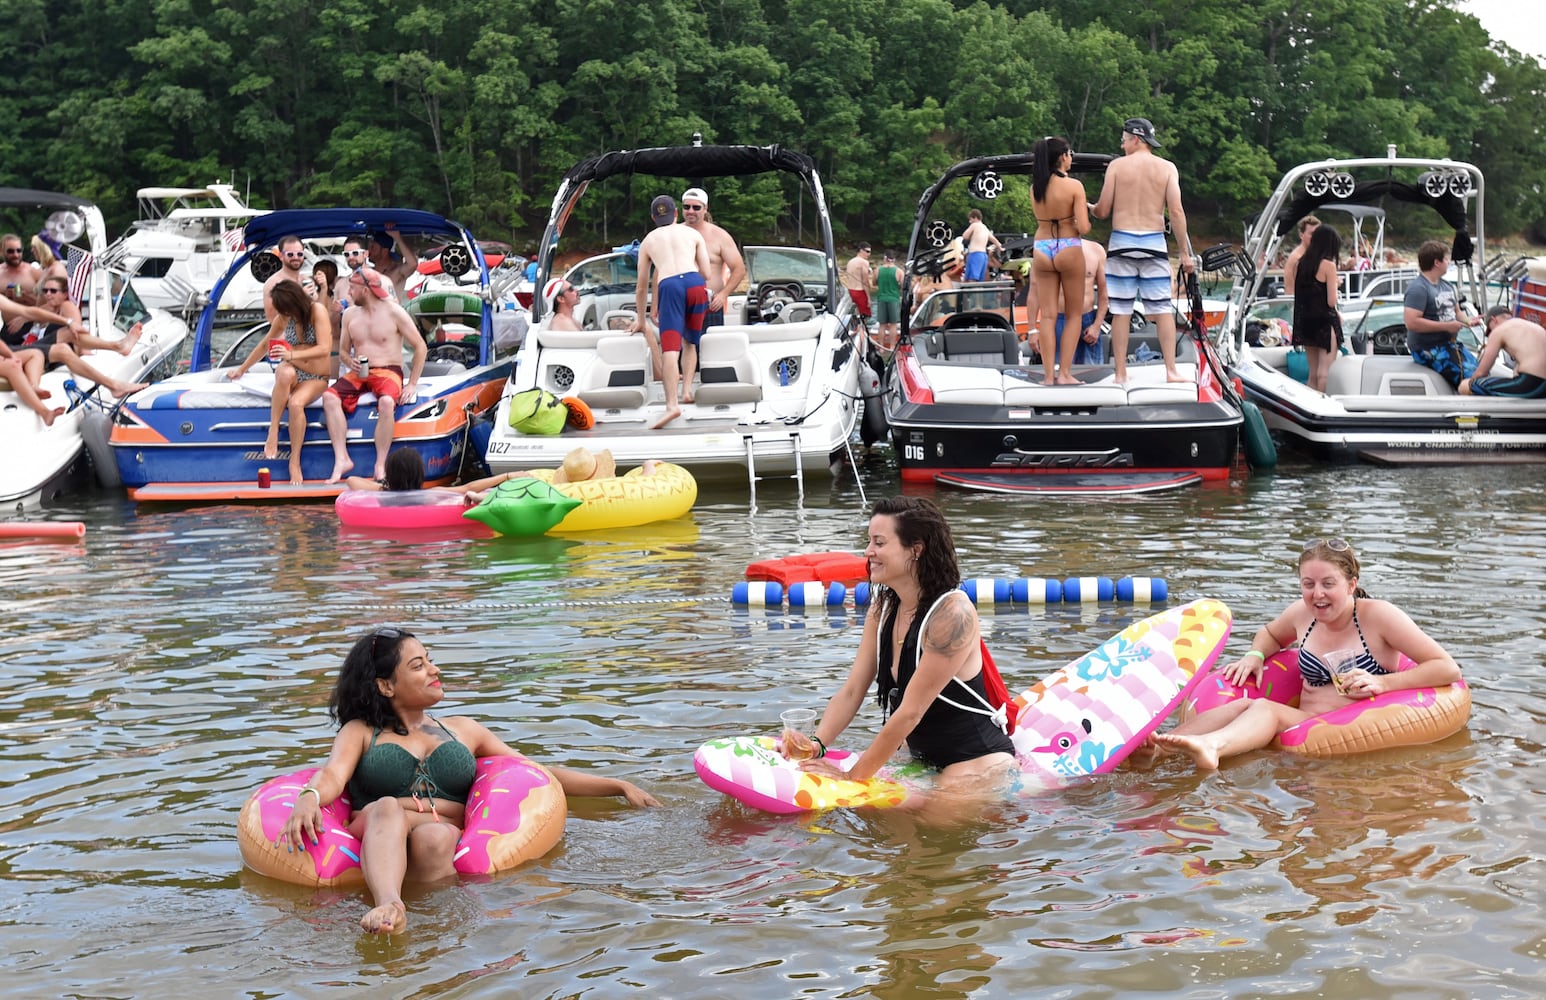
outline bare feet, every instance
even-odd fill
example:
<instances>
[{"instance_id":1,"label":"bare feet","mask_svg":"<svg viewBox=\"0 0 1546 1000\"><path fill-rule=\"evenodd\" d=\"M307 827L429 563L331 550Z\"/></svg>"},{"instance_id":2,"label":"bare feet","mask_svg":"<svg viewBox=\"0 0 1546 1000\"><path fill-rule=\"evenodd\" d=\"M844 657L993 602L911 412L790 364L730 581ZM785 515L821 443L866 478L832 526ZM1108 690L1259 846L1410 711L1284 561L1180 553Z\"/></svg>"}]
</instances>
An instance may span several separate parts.
<instances>
[{"instance_id":1,"label":"bare feet","mask_svg":"<svg viewBox=\"0 0 1546 1000\"><path fill-rule=\"evenodd\" d=\"M66 412L66 408L62 407L56 407L51 411L45 410L39 414L43 422L46 427L51 427L56 419L61 416Z\"/></svg>"},{"instance_id":2,"label":"bare feet","mask_svg":"<svg viewBox=\"0 0 1546 1000\"><path fill-rule=\"evenodd\" d=\"M265 441L263 456L265 460L276 460L278 457L278 433L277 428L271 427L270 431Z\"/></svg>"},{"instance_id":3,"label":"bare feet","mask_svg":"<svg viewBox=\"0 0 1546 1000\"><path fill-rule=\"evenodd\" d=\"M301 471L298 467L291 467L290 472L290 484L293 486L300 486L304 484L304 478Z\"/></svg>"},{"instance_id":4,"label":"bare feet","mask_svg":"<svg viewBox=\"0 0 1546 1000\"><path fill-rule=\"evenodd\" d=\"M1166 376L1166 381L1172 383L1190 383L1194 380L1181 374L1177 371L1173 369L1167 369Z\"/></svg>"},{"instance_id":5,"label":"bare feet","mask_svg":"<svg viewBox=\"0 0 1546 1000\"><path fill-rule=\"evenodd\" d=\"M1156 740L1156 734L1150 734L1142 743L1129 754L1128 761L1139 767L1147 769L1159 758L1172 752L1170 748L1162 745Z\"/></svg>"},{"instance_id":6,"label":"bare feet","mask_svg":"<svg viewBox=\"0 0 1546 1000\"><path fill-rule=\"evenodd\" d=\"M695 397L688 394L683 394L681 401L683 405L691 405L695 403Z\"/></svg>"},{"instance_id":7,"label":"bare feet","mask_svg":"<svg viewBox=\"0 0 1546 1000\"><path fill-rule=\"evenodd\" d=\"M126 383L115 381L111 383L104 383L116 398L125 398L134 393L149 387L150 383L145 382Z\"/></svg>"},{"instance_id":8,"label":"bare feet","mask_svg":"<svg viewBox=\"0 0 1546 1000\"><path fill-rule=\"evenodd\" d=\"M399 900L393 900L377 906L366 913L360 922L362 929L368 933L379 934L396 934L405 931L407 922L405 905Z\"/></svg>"},{"instance_id":9,"label":"bare feet","mask_svg":"<svg viewBox=\"0 0 1546 1000\"><path fill-rule=\"evenodd\" d=\"M354 467L352 460L347 458L339 460L335 460L335 465L331 476L326 482L330 484L336 483L342 480Z\"/></svg>"},{"instance_id":10,"label":"bare feet","mask_svg":"<svg viewBox=\"0 0 1546 1000\"><path fill-rule=\"evenodd\" d=\"M1152 740L1162 748L1182 752L1190 756L1200 769L1215 770L1219 767L1217 748L1211 740L1204 736L1180 735L1169 733L1154 736Z\"/></svg>"},{"instance_id":11,"label":"bare feet","mask_svg":"<svg viewBox=\"0 0 1546 1000\"><path fill-rule=\"evenodd\" d=\"M1059 375L1057 382L1058 385L1083 385L1080 381L1070 375Z\"/></svg>"},{"instance_id":12,"label":"bare feet","mask_svg":"<svg viewBox=\"0 0 1546 1000\"><path fill-rule=\"evenodd\" d=\"M43 389L38 389L34 391L39 400L46 400L52 397L51 391Z\"/></svg>"},{"instance_id":13,"label":"bare feet","mask_svg":"<svg viewBox=\"0 0 1546 1000\"><path fill-rule=\"evenodd\" d=\"M132 351L142 335L143 323L135 323L120 342L116 349L119 354L126 356Z\"/></svg>"},{"instance_id":14,"label":"bare feet","mask_svg":"<svg viewBox=\"0 0 1546 1000\"><path fill-rule=\"evenodd\" d=\"M665 426L681 416L681 410L676 407L668 407L663 417L658 421L652 425L652 429L659 429Z\"/></svg>"},{"instance_id":15,"label":"bare feet","mask_svg":"<svg viewBox=\"0 0 1546 1000\"><path fill-rule=\"evenodd\" d=\"M1124 386L1128 384L1128 377L1125 370L1117 370L1113 377L1113 383L1120 386Z\"/></svg>"}]
</instances>

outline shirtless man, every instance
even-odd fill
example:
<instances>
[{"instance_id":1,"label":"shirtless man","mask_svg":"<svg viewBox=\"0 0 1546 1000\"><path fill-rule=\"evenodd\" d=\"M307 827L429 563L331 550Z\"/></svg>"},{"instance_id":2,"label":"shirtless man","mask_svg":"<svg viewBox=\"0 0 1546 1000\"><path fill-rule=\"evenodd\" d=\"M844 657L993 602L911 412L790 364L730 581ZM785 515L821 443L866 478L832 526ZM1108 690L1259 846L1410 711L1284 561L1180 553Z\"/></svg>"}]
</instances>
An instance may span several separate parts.
<instances>
[{"instance_id":1,"label":"shirtless man","mask_svg":"<svg viewBox=\"0 0 1546 1000\"><path fill-rule=\"evenodd\" d=\"M872 315L872 311L869 294L876 286L873 271L869 262L871 247L869 243L861 241L857 245L856 254L845 267L843 274L843 284L855 306L856 311L867 327Z\"/></svg>"},{"instance_id":2,"label":"shirtless man","mask_svg":"<svg viewBox=\"0 0 1546 1000\"><path fill-rule=\"evenodd\" d=\"M581 332L582 328L573 315L573 310L579 299L579 292L574 286L562 278L553 278L545 285L543 296L544 305L549 313L548 330Z\"/></svg>"},{"instance_id":3,"label":"shirtless man","mask_svg":"<svg viewBox=\"0 0 1546 1000\"><path fill-rule=\"evenodd\" d=\"M414 250L398 230L395 223L387 222L383 232L377 232L365 246L370 263L383 276L389 280L389 286L399 305L406 305L405 292L409 278L415 273L419 262ZM397 253L395 258L392 251L394 247Z\"/></svg>"},{"instance_id":4,"label":"shirtless man","mask_svg":"<svg viewBox=\"0 0 1546 1000\"><path fill-rule=\"evenodd\" d=\"M27 306L38 305L33 291L43 274L38 267L24 259L23 245L20 237L12 232L0 236L0 293L11 302ZM8 328L20 329L25 321L17 318L6 319Z\"/></svg>"},{"instance_id":5,"label":"shirtless man","mask_svg":"<svg viewBox=\"0 0 1546 1000\"><path fill-rule=\"evenodd\" d=\"M1533 399L1546 398L1546 327L1514 316L1507 307L1499 306L1489 310L1486 317L1487 339L1473 375L1459 384L1460 394ZM1514 377L1486 376L1504 350L1510 355L1515 373Z\"/></svg>"},{"instance_id":6,"label":"shirtless man","mask_svg":"<svg viewBox=\"0 0 1546 1000\"><path fill-rule=\"evenodd\" d=\"M1159 334L1167 381L1188 382L1176 368L1176 332L1171 291L1172 282L1164 231L1166 210L1181 253L1181 269L1190 274L1195 268L1175 165L1152 154L1152 147L1161 146L1149 119L1131 118L1124 123L1120 144L1125 156L1109 164L1099 200L1089 208L1092 216L1111 219L1112 226L1106 271L1110 300L1112 344L1115 382L1125 385L1128 340L1135 301L1142 298L1146 316L1155 324Z\"/></svg>"},{"instance_id":7,"label":"shirtless man","mask_svg":"<svg viewBox=\"0 0 1546 1000\"><path fill-rule=\"evenodd\" d=\"M281 238L277 246L282 266L278 271L264 282L263 293L265 316L269 323L273 322L277 315L272 302L272 288L282 281L293 281L299 284L302 280L301 271L305 261L305 253L303 243L299 236L290 235Z\"/></svg>"},{"instance_id":8,"label":"shirtless man","mask_svg":"<svg viewBox=\"0 0 1546 1000\"><path fill-rule=\"evenodd\" d=\"M681 415L678 393L679 378L685 375L685 390L681 402L693 402L691 391L696 352L708 303L709 259L707 246L702 236L688 226L677 224L676 202L668 195L660 195L653 200L649 214L656 228L643 238L638 248L635 316L629 332L643 333L647 317L653 317L660 332L666 411L653 428L663 428ZM678 372L684 341L692 348L691 362L683 374ZM651 293L651 271L655 274Z\"/></svg>"},{"instance_id":9,"label":"shirtless man","mask_svg":"<svg viewBox=\"0 0 1546 1000\"><path fill-rule=\"evenodd\" d=\"M1085 264L1085 301L1095 304L1081 318L1079 338L1072 356L1072 364L1104 364L1104 358L1100 342L1101 324L1109 306L1107 282L1105 272L1106 252L1103 246L1090 238L1081 241ZM1055 327L1055 337L1059 351L1064 328L1063 305L1060 299Z\"/></svg>"},{"instance_id":10,"label":"shirtless man","mask_svg":"<svg viewBox=\"0 0 1546 1000\"><path fill-rule=\"evenodd\" d=\"M1294 295L1295 279L1299 263L1308 245L1310 237L1322 223L1315 215L1307 215L1298 222L1299 243L1284 261L1284 294L1290 298Z\"/></svg>"},{"instance_id":11,"label":"shirtless man","mask_svg":"<svg viewBox=\"0 0 1546 1000\"><path fill-rule=\"evenodd\" d=\"M407 312L394 301L382 278L368 267L353 272L347 280L352 306L343 313L340 341L340 356L348 359L349 370L322 395L326 427L336 460L329 484L342 480L354 466L347 452L347 418L357 408L361 394L369 390L377 396L378 416L374 438L376 449L375 478L384 479L386 461L393 439L397 404L413 400L427 355L427 345ZM411 374L405 384L402 369L402 352L405 341L414 350Z\"/></svg>"},{"instance_id":12,"label":"shirtless man","mask_svg":"<svg viewBox=\"0 0 1546 1000\"><path fill-rule=\"evenodd\" d=\"M709 254L708 288L710 297L703 330L723 325L725 308L729 295L740 287L746 276L744 259L733 237L725 230L710 220L707 212L708 196L702 188L690 188L683 193L681 203L684 223L704 238ZM686 364L689 372L696 367L695 347L690 353Z\"/></svg>"},{"instance_id":13,"label":"shirtless man","mask_svg":"<svg viewBox=\"0 0 1546 1000\"><path fill-rule=\"evenodd\" d=\"M71 317L63 307L54 310L43 307L24 306L0 297L0 322L20 324L14 331L7 327L0 340L8 349L6 354L15 361L34 390L39 386L41 377L45 371L62 365L75 375L103 386L115 397L123 398L148 386L147 382L127 382L109 377L85 361L71 345L83 338L98 346L116 350L117 345L88 335L78 319ZM44 282L51 289L47 298L66 300L63 279L51 278ZM72 328L75 332L75 340L69 339ZM44 422L51 424L51 417Z\"/></svg>"},{"instance_id":14,"label":"shirtless man","mask_svg":"<svg viewBox=\"0 0 1546 1000\"><path fill-rule=\"evenodd\" d=\"M1002 244L984 222L981 211L973 208L969 213L969 224L961 235L966 251L966 256L963 281L987 281L989 258L987 250L990 245L1003 254Z\"/></svg>"}]
</instances>

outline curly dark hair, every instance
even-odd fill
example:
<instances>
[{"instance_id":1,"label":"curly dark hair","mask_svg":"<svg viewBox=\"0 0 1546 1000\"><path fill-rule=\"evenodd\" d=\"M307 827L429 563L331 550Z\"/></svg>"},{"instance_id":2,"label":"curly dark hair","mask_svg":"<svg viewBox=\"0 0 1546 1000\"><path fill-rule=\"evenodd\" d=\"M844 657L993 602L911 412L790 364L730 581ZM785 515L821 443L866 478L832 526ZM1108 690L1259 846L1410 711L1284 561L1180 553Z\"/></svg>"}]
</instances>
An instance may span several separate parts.
<instances>
[{"instance_id":1,"label":"curly dark hair","mask_svg":"<svg viewBox=\"0 0 1546 1000\"><path fill-rule=\"evenodd\" d=\"M376 682L380 679L390 678L398 667L400 648L405 640L413 637L412 632L389 626L380 626L356 641L344 660L329 702L329 714L340 726L357 719L363 721L375 729L390 729L400 735L407 735L407 730L387 698L381 694Z\"/></svg>"},{"instance_id":2,"label":"curly dark hair","mask_svg":"<svg viewBox=\"0 0 1546 1000\"><path fill-rule=\"evenodd\" d=\"M961 578L950 528L939 508L929 499L918 497L884 497L877 500L872 509L872 515L887 515L896 521L898 540L905 546L922 545L914 570L920 589L920 606L927 607L940 595L959 586Z\"/></svg>"}]
</instances>

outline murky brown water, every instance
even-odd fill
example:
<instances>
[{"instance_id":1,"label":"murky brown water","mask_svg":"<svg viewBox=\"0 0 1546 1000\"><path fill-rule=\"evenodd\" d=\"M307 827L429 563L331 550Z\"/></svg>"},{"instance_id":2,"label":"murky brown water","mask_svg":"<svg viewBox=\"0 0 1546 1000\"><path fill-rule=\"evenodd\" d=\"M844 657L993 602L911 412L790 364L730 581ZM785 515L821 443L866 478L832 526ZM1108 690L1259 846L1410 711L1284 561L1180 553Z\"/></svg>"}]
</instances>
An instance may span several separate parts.
<instances>
[{"instance_id":1,"label":"murky brown water","mask_svg":"<svg viewBox=\"0 0 1546 1000\"><path fill-rule=\"evenodd\" d=\"M1235 647L1298 592L1290 563L1307 536L1341 532L1360 546L1368 590L1396 601L1451 648L1475 689L1470 731L1438 745L1321 762L1258 752L1205 777L1176 762L1005 805L945 830L886 812L783 819L752 813L700 784L690 752L710 736L766 729L781 707L818 703L839 684L859 639L855 613L793 615L731 610L729 589L751 559L859 545L864 516L852 481L809 491L802 509L788 484L764 483L752 516L742 487L706 489L691 521L588 540L393 540L340 531L330 507L155 509L97 495L49 513L88 522L86 544L0 546L8 613L0 627L0 752L7 807L0 816L0 981L13 997L345 997L577 997L910 997L1538 996L1546 969L1546 925L1542 921L1543 566L1546 508L1539 469L1393 470L1293 466L1247 483L1124 502L1044 502L942 492L970 576L1161 575L1176 598L1219 597L1236 613ZM624 775L656 792L667 808L643 813L609 801L572 800L566 838L550 856L498 877L410 893L411 931L389 942L358 934L361 894L305 891L242 871L232 825L245 796L261 779L321 759L332 736L324 706L337 664L355 634L381 620L414 628L438 657L452 701L542 761ZM1055 668L1143 614L1129 605L984 612L985 629L1012 687ZM880 467L866 481L872 495L896 486Z\"/></svg>"}]
</instances>

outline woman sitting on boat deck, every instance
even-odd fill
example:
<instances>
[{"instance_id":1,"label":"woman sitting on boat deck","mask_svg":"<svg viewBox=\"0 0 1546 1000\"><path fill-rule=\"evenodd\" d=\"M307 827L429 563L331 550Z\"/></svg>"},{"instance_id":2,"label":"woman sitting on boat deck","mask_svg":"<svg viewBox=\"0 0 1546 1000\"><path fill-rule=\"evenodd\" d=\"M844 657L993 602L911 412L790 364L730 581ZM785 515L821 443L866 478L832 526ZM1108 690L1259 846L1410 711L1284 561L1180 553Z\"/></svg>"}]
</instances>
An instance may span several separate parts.
<instances>
[{"instance_id":1,"label":"woman sitting on boat deck","mask_svg":"<svg viewBox=\"0 0 1546 1000\"><path fill-rule=\"evenodd\" d=\"M466 716L431 717L427 712L444 697L441 673L422 643L408 631L381 626L356 641L343 661L328 709L340 728L327 761L295 799L295 805L277 840L295 849L317 839L322 827L322 808L348 791L354 810L347 830L361 842L360 863L374 905L360 921L362 929L372 933L400 933L408 923L401 890L405 881L432 882L454 877L453 854L464 822L466 798L474 779L477 757L514 756L516 752L476 720ZM569 796L622 796L633 806L659 806L657 799L626 780L600 777L560 767L547 768Z\"/></svg>"},{"instance_id":2,"label":"woman sitting on boat deck","mask_svg":"<svg viewBox=\"0 0 1546 1000\"><path fill-rule=\"evenodd\" d=\"M27 378L35 388L43 372L62 366L74 374L103 386L114 396L121 398L148 386L143 382L128 382L108 377L83 359L77 348L110 350L126 356L140 337L142 326L136 323L122 341L107 341L88 334L76 307L68 301L67 283L63 279L48 277L38 287L44 305L40 307L25 307L4 299L3 316L30 319L33 323L14 335L6 334L4 340L16 360L27 373Z\"/></svg>"},{"instance_id":3,"label":"woman sitting on boat deck","mask_svg":"<svg viewBox=\"0 0 1546 1000\"><path fill-rule=\"evenodd\" d=\"M332 331L340 331L343 305L338 292L338 267L332 260L319 260L314 266L311 274L312 286L309 290L315 299L326 307ZM340 365L337 340L335 336L329 359L329 379L338 378Z\"/></svg>"},{"instance_id":4,"label":"woman sitting on boat deck","mask_svg":"<svg viewBox=\"0 0 1546 1000\"><path fill-rule=\"evenodd\" d=\"M1246 654L1222 669L1223 678L1231 684L1260 683L1267 657L1297 644L1299 651L1299 668L1305 682L1298 708L1266 699L1238 699L1193 717L1168 733L1151 737L1134 757L1140 763L1166 751L1184 751L1201 769L1216 769L1223 758L1268 746L1280 733L1314 716L1387 691L1448 685L1461 677L1459 668L1449 654L1394 604L1370 598L1358 584L1360 565L1348 541L1333 536L1306 544L1299 558L1302 597L1256 633ZM1357 668L1334 683L1331 652L1357 649ZM1403 654L1417 665L1398 672L1397 663Z\"/></svg>"},{"instance_id":5,"label":"woman sitting on boat deck","mask_svg":"<svg viewBox=\"0 0 1546 1000\"><path fill-rule=\"evenodd\" d=\"M841 689L831 698L813 735L822 748L832 744L854 718L873 683L878 685L882 710L889 718L847 774L821 759L803 760L801 768L832 777L871 778L905 742L916 758L939 771L938 789L973 793L1002 790L1019 772L1012 742L987 699L987 679L975 606L959 588L961 579L950 529L938 507L924 498L897 497L880 499L874 506L866 555L874 597L855 660Z\"/></svg>"},{"instance_id":6,"label":"woman sitting on boat deck","mask_svg":"<svg viewBox=\"0 0 1546 1000\"><path fill-rule=\"evenodd\" d=\"M290 444L289 466L290 482L294 485L302 485L301 455L307 424L305 407L319 398L328 386L333 337L326 304L316 300L297 281L280 281L270 293L276 314L268 334L239 366L227 375L232 380L238 380L263 357L276 364L271 401L271 416L263 454L269 460L277 459L280 416L288 409Z\"/></svg>"}]
</instances>

